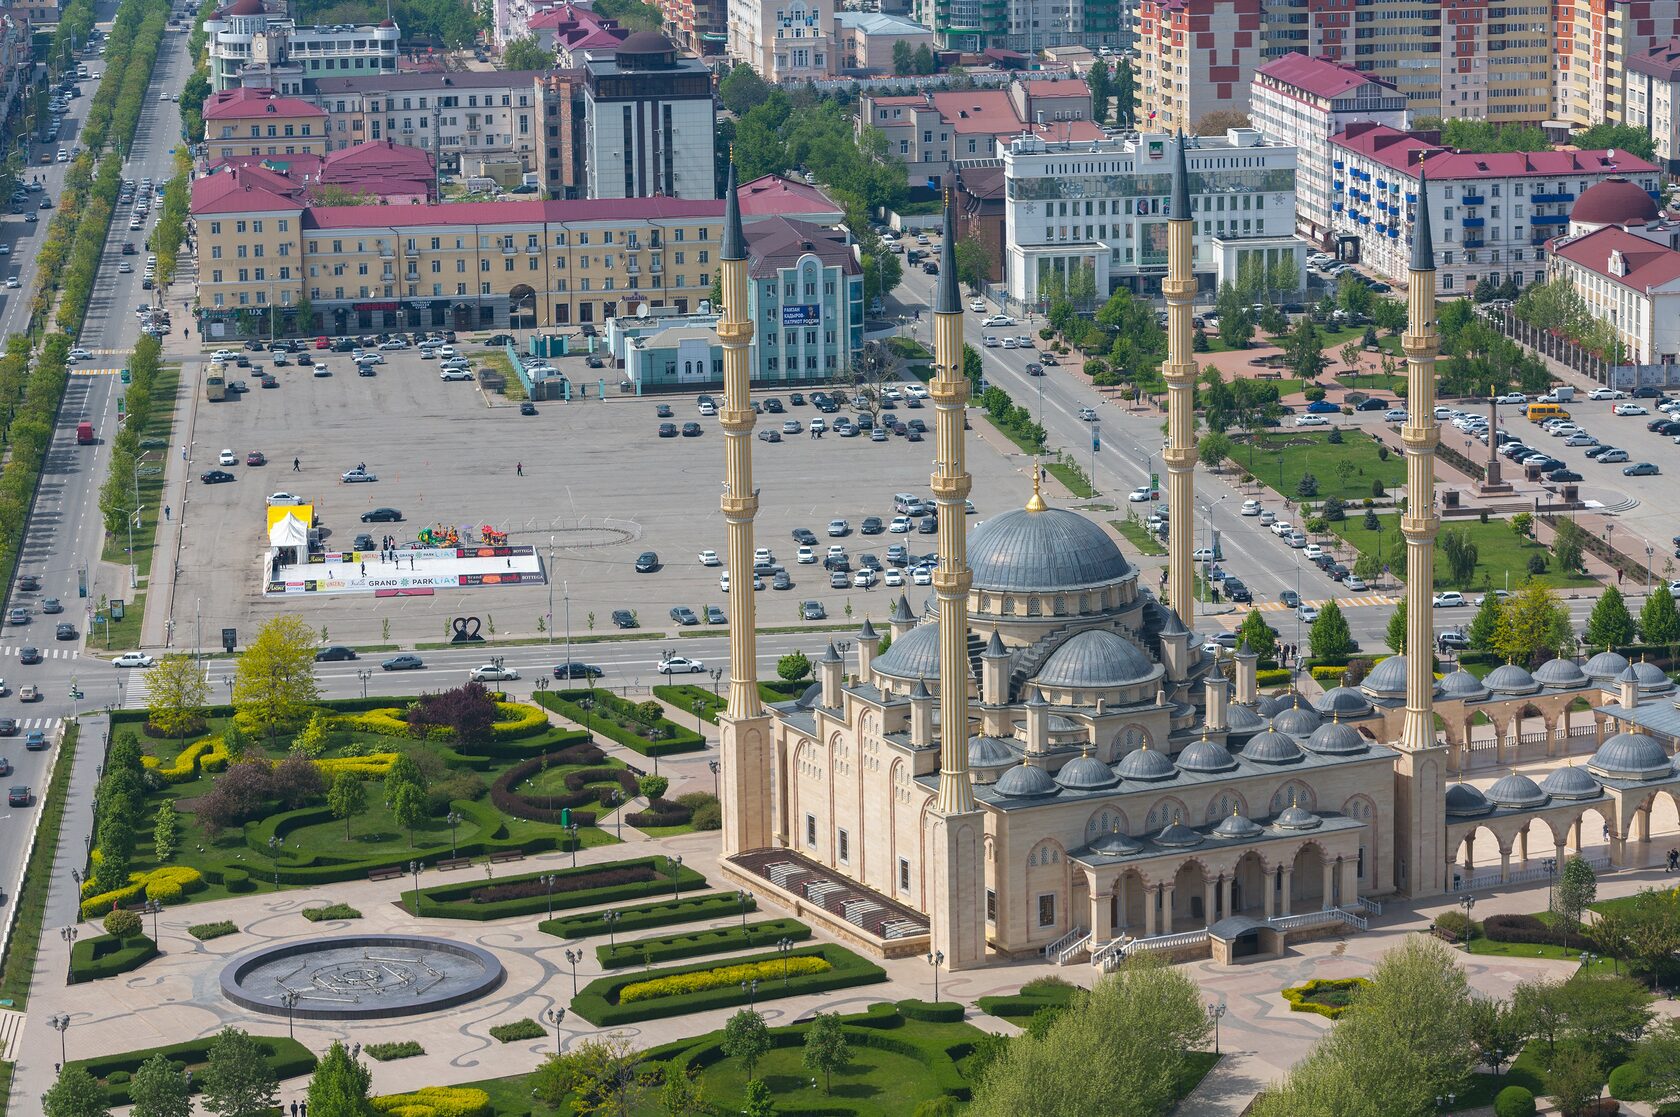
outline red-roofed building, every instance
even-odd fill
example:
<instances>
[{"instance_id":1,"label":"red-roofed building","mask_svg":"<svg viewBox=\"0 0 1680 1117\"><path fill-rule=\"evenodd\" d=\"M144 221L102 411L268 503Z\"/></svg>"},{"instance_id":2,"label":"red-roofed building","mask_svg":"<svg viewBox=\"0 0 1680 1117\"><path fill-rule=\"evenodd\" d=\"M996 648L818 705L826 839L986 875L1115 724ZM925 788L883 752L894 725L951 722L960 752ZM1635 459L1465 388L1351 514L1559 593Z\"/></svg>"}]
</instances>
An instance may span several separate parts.
<instances>
[{"instance_id":1,"label":"red-roofed building","mask_svg":"<svg viewBox=\"0 0 1680 1117\"><path fill-rule=\"evenodd\" d=\"M1138 127L1146 131L1192 131L1207 114L1221 111L1248 112L1251 79L1262 58L1262 10L1260 0L1141 0L1137 8L1137 87L1139 99Z\"/></svg>"},{"instance_id":2,"label":"red-roofed building","mask_svg":"<svg viewBox=\"0 0 1680 1117\"><path fill-rule=\"evenodd\" d=\"M1477 279L1515 277L1525 284L1545 279L1546 243L1567 229L1573 203L1586 189L1607 178L1626 178L1653 195L1661 184L1658 168L1623 151L1562 149L1528 153L1461 153L1440 145L1435 133L1405 132L1379 124L1362 123L1352 125L1331 140L1331 235L1346 253L1389 278L1404 279L1410 258L1411 225L1417 200L1420 161L1426 170L1439 289L1445 294L1467 293Z\"/></svg>"},{"instance_id":3,"label":"red-roofed building","mask_svg":"<svg viewBox=\"0 0 1680 1117\"><path fill-rule=\"evenodd\" d=\"M1671 38L1650 46L1634 55L1626 64L1625 116L1627 124L1643 128L1653 139L1655 159L1671 174L1680 173L1680 38Z\"/></svg>"},{"instance_id":4,"label":"red-roofed building","mask_svg":"<svg viewBox=\"0 0 1680 1117\"><path fill-rule=\"evenodd\" d=\"M1331 137L1356 122L1369 121L1404 130L1408 122L1406 98L1392 85L1340 62L1291 52L1257 69L1250 90L1250 115L1253 125L1271 141L1297 147L1296 230L1301 236L1322 247L1327 244L1330 232L1329 147Z\"/></svg>"},{"instance_id":5,"label":"red-roofed building","mask_svg":"<svg viewBox=\"0 0 1680 1117\"><path fill-rule=\"evenodd\" d=\"M1644 226L1607 226L1585 234L1555 241L1548 267L1548 278L1568 280L1596 320L1611 325L1622 344L1625 362L1636 365L1674 365L1680 352L1680 225L1655 223Z\"/></svg>"},{"instance_id":6,"label":"red-roofed building","mask_svg":"<svg viewBox=\"0 0 1680 1117\"><path fill-rule=\"evenodd\" d=\"M748 224L771 218L784 218L826 227L843 223L845 216L843 209L819 188L776 175L770 174L740 185L737 192L743 223Z\"/></svg>"},{"instance_id":7,"label":"red-roofed building","mask_svg":"<svg viewBox=\"0 0 1680 1117\"><path fill-rule=\"evenodd\" d=\"M245 155L327 154L328 140L325 111L305 100L278 95L272 89L239 87L212 94L204 104L205 142L211 159L227 159Z\"/></svg>"},{"instance_id":8,"label":"red-roofed building","mask_svg":"<svg viewBox=\"0 0 1680 1117\"><path fill-rule=\"evenodd\" d=\"M322 187L336 188L350 195L364 195L377 199L383 204L422 204L436 200L436 170L427 152L385 141L361 144L322 157L311 155L269 156L239 156L212 164L211 171L239 169L246 172L249 181L265 183L278 191L316 202L339 195Z\"/></svg>"}]
</instances>

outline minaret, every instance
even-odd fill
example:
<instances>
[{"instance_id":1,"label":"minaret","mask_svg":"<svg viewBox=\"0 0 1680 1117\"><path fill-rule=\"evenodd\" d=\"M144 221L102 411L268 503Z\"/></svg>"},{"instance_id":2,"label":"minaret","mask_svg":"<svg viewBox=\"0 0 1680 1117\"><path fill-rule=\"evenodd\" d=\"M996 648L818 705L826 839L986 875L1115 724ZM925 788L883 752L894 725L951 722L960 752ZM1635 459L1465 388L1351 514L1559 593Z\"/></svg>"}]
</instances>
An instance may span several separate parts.
<instances>
[{"instance_id":1,"label":"minaret","mask_svg":"<svg viewBox=\"0 0 1680 1117\"><path fill-rule=\"evenodd\" d=\"M1435 417L1436 275L1425 171L1420 163L1408 288L1408 325L1402 340L1408 373L1407 420L1401 433L1407 466L1407 510L1399 523L1407 546L1407 681L1405 713L1396 768L1396 884L1411 896L1437 895L1445 890L1446 864L1444 801L1446 749L1437 743L1433 709L1433 606L1434 540L1440 525L1434 509L1433 462L1439 431Z\"/></svg>"},{"instance_id":2,"label":"minaret","mask_svg":"<svg viewBox=\"0 0 1680 1117\"><path fill-rule=\"evenodd\" d=\"M972 578L968 565L965 503L972 486L966 466L964 424L970 389L963 367L962 303L959 296L954 246L956 231L953 200L947 195L940 255L940 279L934 307L935 362L929 394L935 406L936 456L930 483L938 510L938 566L933 575L939 626L940 778L929 835L931 944L952 970L982 964L985 955L984 918L983 822L977 810L968 765L970 663L968 653L968 595Z\"/></svg>"},{"instance_id":3,"label":"minaret","mask_svg":"<svg viewBox=\"0 0 1680 1117\"><path fill-rule=\"evenodd\" d=\"M756 607L753 586L754 520L759 505L752 475L752 434L756 416L750 402L750 343L753 332L748 306L748 252L739 211L735 165L730 162L723 236L720 254L722 305L717 331L723 351L724 383L719 423L724 433L725 491L720 503L727 530L727 568L731 577L728 601L730 668L727 707L719 718L724 857L772 845L769 723L758 693L756 649Z\"/></svg>"},{"instance_id":4,"label":"minaret","mask_svg":"<svg viewBox=\"0 0 1680 1117\"><path fill-rule=\"evenodd\" d=\"M1194 623L1192 563L1194 513L1193 500L1196 453L1194 430L1194 387L1196 367L1192 357L1192 302L1196 287L1193 271L1193 226L1184 135L1181 130L1177 137L1168 226L1168 273L1162 285L1167 307L1168 357L1161 370L1168 386L1168 440L1162 456L1168 473L1169 529L1168 603L1188 626Z\"/></svg>"}]
</instances>

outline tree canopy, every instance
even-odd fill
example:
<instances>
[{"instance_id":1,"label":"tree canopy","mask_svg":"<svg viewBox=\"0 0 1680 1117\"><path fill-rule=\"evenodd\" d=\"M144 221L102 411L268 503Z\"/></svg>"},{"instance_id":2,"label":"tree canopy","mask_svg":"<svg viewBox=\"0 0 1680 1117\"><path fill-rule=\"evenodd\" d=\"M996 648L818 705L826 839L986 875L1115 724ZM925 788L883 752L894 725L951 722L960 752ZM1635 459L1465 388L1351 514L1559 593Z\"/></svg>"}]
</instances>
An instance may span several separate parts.
<instances>
[{"instance_id":1,"label":"tree canopy","mask_svg":"<svg viewBox=\"0 0 1680 1117\"><path fill-rule=\"evenodd\" d=\"M556 60L553 52L542 47L534 35L510 41L503 53L502 68L509 71L542 70L552 68Z\"/></svg>"},{"instance_id":2,"label":"tree canopy","mask_svg":"<svg viewBox=\"0 0 1680 1117\"><path fill-rule=\"evenodd\" d=\"M269 736L299 723L318 695L314 671L315 634L296 616L281 615L265 623L237 664L232 695L237 720L246 731Z\"/></svg>"}]
</instances>

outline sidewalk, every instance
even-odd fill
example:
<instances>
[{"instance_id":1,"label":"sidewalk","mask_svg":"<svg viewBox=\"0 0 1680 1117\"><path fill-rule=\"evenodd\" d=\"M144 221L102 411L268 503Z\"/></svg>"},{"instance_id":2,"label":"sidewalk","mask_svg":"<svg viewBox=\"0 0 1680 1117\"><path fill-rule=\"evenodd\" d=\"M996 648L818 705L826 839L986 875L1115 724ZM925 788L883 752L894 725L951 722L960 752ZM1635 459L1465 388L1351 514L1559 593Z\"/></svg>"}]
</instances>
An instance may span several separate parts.
<instances>
[{"instance_id":1,"label":"sidewalk","mask_svg":"<svg viewBox=\"0 0 1680 1117\"><path fill-rule=\"evenodd\" d=\"M163 339L163 360L181 365L173 406L172 440L166 455L162 501L172 509L172 517L158 525L151 569L145 584L147 605L139 644L145 648L163 648L173 645L174 596L184 519L189 515L190 486L195 448L188 441L198 397L202 358L197 339L184 336L179 329L192 328L185 321ZM163 301L184 286L179 280L172 284ZM190 309L189 300L181 299L183 320ZM180 452L183 446L188 450L185 460Z\"/></svg>"}]
</instances>

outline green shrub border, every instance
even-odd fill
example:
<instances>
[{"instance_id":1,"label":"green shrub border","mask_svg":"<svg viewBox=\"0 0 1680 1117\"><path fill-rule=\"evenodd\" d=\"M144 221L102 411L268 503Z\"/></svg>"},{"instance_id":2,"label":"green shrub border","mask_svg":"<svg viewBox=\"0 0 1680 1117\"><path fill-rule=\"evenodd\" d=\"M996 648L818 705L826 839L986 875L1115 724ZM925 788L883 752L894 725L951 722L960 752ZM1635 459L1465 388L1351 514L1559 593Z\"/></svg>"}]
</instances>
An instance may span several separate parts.
<instances>
[{"instance_id":1,"label":"green shrub border","mask_svg":"<svg viewBox=\"0 0 1680 1117\"><path fill-rule=\"evenodd\" d=\"M1306 999L1321 989L1339 988L1354 991L1370 986L1370 979L1361 977L1339 979L1310 979L1304 985L1282 989L1282 995L1289 1004L1291 1012L1309 1012L1318 1014L1332 1020L1339 1019L1349 1006L1335 1006L1316 1003Z\"/></svg>"},{"instance_id":2,"label":"green shrub border","mask_svg":"<svg viewBox=\"0 0 1680 1117\"><path fill-rule=\"evenodd\" d=\"M637 965L771 946L784 938L799 941L810 939L811 927L795 919L785 918L753 923L744 928L738 925L643 939L596 947L597 958L605 969L617 969Z\"/></svg>"},{"instance_id":3,"label":"green shrub border","mask_svg":"<svg viewBox=\"0 0 1680 1117\"><path fill-rule=\"evenodd\" d=\"M193 925L188 928L188 933L200 941L205 941L239 932L240 928L236 923L226 920Z\"/></svg>"},{"instance_id":4,"label":"green shrub border","mask_svg":"<svg viewBox=\"0 0 1680 1117\"><path fill-rule=\"evenodd\" d=\"M965 1007L959 1002L927 1002L915 999L898 1002L897 1008L908 1019L924 1022L937 1023L961 1023L965 1017Z\"/></svg>"},{"instance_id":5,"label":"green shrub border","mask_svg":"<svg viewBox=\"0 0 1680 1117\"><path fill-rule=\"evenodd\" d=\"M614 935L655 927L663 927L730 916L740 918L743 908L742 901L730 893L711 893L684 897L678 900L632 905L565 916L539 923L539 931L563 939L581 939L609 935L609 928L603 918L607 911L616 912L620 920L611 930ZM744 903L748 914L757 910L756 897L750 896Z\"/></svg>"},{"instance_id":6,"label":"green shrub border","mask_svg":"<svg viewBox=\"0 0 1680 1117\"><path fill-rule=\"evenodd\" d=\"M438 886L420 890L417 913L413 890L403 893L403 905L410 913L425 917L487 921L548 910L551 901L555 909L585 907L620 900L638 898L674 889L689 891L707 887L708 882L702 874L686 866L679 867L675 882L671 880L671 860L662 856L649 856L554 871L557 886L569 877L590 875L606 870L650 866L660 874L660 879L567 892L555 891L551 898L544 894L487 903L474 903L469 894L488 885L518 883L539 879L545 873L530 873L487 882L477 880Z\"/></svg>"},{"instance_id":7,"label":"green shrub border","mask_svg":"<svg viewBox=\"0 0 1680 1117\"><path fill-rule=\"evenodd\" d=\"M616 1000L619 990L629 984L717 968L718 961L604 977L590 983L571 1002L572 1010L597 1027L612 1026L746 1004L750 994L735 986L656 998L620 1006ZM851 951L830 943L790 951L786 957L822 957L833 968L822 973L792 976L786 983L774 978L759 984L756 1001L828 991L887 980L885 970ZM775 952L727 959L729 965L778 962L784 955Z\"/></svg>"},{"instance_id":8,"label":"green shrub border","mask_svg":"<svg viewBox=\"0 0 1680 1117\"><path fill-rule=\"evenodd\" d=\"M368 1044L363 1047L363 1051L372 1059L383 1062L421 1056L426 1053L422 1045L414 1039L394 1042Z\"/></svg>"},{"instance_id":9,"label":"green shrub border","mask_svg":"<svg viewBox=\"0 0 1680 1117\"><path fill-rule=\"evenodd\" d=\"M489 1031L491 1037L504 1044L547 1037L548 1031L540 1024L529 1017L516 1021L491 1027Z\"/></svg>"},{"instance_id":10,"label":"green shrub border","mask_svg":"<svg viewBox=\"0 0 1680 1117\"><path fill-rule=\"evenodd\" d=\"M78 940L72 947L67 984L77 984L114 976L137 969L159 954L156 943L142 933L123 940L107 934Z\"/></svg>"},{"instance_id":11,"label":"green shrub border","mask_svg":"<svg viewBox=\"0 0 1680 1117\"><path fill-rule=\"evenodd\" d=\"M106 1084L109 1075L120 1070L131 1075L151 1057L161 1054L174 1061L189 1067L204 1064L215 1039L213 1035L173 1045L149 1048L89 1059L72 1061L69 1065L83 1068L100 1081L108 1103L113 1106L130 1105L127 1086ZM254 1041L265 1053L265 1060L277 1079L283 1080L311 1073L316 1067L317 1058L307 1047L291 1038L276 1036L251 1036ZM203 1075L194 1075L193 1086L195 1091L201 1088Z\"/></svg>"},{"instance_id":12,"label":"green shrub border","mask_svg":"<svg viewBox=\"0 0 1680 1117\"><path fill-rule=\"evenodd\" d=\"M576 704L575 699L591 695L588 690L570 690L558 692L539 692L534 697L538 704L584 727L588 732L602 736L648 757L663 756L703 750L706 746L706 740L692 730L681 727L666 719L660 719L669 734L664 740L656 742L592 715ZM600 702L604 696L616 699L609 691L595 691L595 701Z\"/></svg>"}]
</instances>

